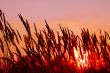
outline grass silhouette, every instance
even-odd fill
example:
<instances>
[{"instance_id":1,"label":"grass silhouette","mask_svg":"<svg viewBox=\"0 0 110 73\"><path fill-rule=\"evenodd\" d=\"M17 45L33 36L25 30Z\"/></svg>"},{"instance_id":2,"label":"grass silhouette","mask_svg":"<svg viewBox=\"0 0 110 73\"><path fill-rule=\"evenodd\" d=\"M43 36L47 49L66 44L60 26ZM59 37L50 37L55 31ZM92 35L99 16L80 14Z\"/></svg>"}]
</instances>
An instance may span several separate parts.
<instances>
[{"instance_id":1,"label":"grass silhouette","mask_svg":"<svg viewBox=\"0 0 110 73\"><path fill-rule=\"evenodd\" d=\"M29 24L28 21L23 18L21 14L18 14L19 17L24 26L25 31L26 29L27 34L22 37L18 30L16 31L12 28L6 19L4 14L0 9L0 32L2 36L0 38L0 48L1 52L3 55L4 56L0 57L0 73L110 73L110 41L110 37L108 33L106 31L105 34L101 34L101 30L100 32L100 36L98 38L95 33L91 34L90 34L88 29L82 29L81 33L81 37L78 37L80 36L74 34L73 31L72 31L65 27L63 27L60 25L59 25L62 35L60 35L58 31L56 35L53 31L49 26L47 22L45 20L45 25L46 29L44 29L39 32L37 31L37 27L34 25L35 30L34 33L37 39L36 41L32 36L31 29ZM25 46L21 48L19 48L18 46L20 42L24 42L25 44ZM25 51L26 55L22 55L21 49L24 51ZM14 46L15 52L12 51L13 48L10 46Z\"/></svg>"}]
</instances>

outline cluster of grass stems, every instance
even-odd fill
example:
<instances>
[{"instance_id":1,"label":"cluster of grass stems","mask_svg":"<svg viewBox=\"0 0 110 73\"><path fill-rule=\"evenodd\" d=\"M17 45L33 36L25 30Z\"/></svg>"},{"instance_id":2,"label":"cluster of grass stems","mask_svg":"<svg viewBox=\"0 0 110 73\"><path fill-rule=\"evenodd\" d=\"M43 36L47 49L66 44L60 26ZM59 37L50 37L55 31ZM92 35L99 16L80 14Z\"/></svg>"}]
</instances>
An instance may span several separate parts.
<instances>
[{"instance_id":1,"label":"cluster of grass stems","mask_svg":"<svg viewBox=\"0 0 110 73\"><path fill-rule=\"evenodd\" d=\"M17 29L17 31L14 30L6 19L3 12L0 9L0 50L3 55L3 56L0 57L0 73L75 73L80 72L91 73L100 72L105 73L103 72L109 73L110 71L110 41L110 37L108 33L106 32L103 34L102 35L100 31L100 35L98 38L95 33L91 34L90 34L88 29L82 29L81 36L80 38L79 36L74 34L73 31L72 31L67 28L59 26L61 30L61 36L58 31L56 35L45 20L45 25L46 29L44 29L38 32L37 27L34 25L35 30L34 33L36 37L33 38L30 26L27 20L24 19L21 14L18 14L19 17L25 28L24 29L26 30L27 34L23 35L23 38ZM77 65L78 64L75 55L74 49L79 51L81 58L84 58L83 55L87 50L88 56L88 60L90 60L88 63L88 68L81 66L80 65L80 70ZM25 44L25 46L21 48L18 47L18 46L20 42L24 42ZM101 60L99 59L103 59L103 65L102 62L98 62L100 65L97 65L97 61ZM22 55L21 49L23 52L24 50L26 55ZM12 52L12 49L14 49L10 46L13 46L15 50L16 51ZM34 39L36 38L37 40ZM72 59L72 64L71 62ZM7 56L6 54L7 52Z\"/></svg>"}]
</instances>

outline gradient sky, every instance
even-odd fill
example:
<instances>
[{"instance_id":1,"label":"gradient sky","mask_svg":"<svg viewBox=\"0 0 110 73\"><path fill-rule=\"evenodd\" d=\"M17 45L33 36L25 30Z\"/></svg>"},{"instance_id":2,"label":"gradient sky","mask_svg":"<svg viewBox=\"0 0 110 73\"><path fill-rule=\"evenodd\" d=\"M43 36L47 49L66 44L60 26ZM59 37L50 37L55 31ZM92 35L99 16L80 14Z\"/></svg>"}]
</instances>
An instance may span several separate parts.
<instances>
[{"instance_id":1,"label":"gradient sky","mask_svg":"<svg viewBox=\"0 0 110 73\"><path fill-rule=\"evenodd\" d=\"M40 25L45 23L44 22L45 18L53 29L58 30L57 26L60 24L63 26L68 26L68 27L76 32L79 32L81 27L82 28L85 27L91 29L92 31L96 31L100 28L109 32L110 24L110 0L0 0L0 6L1 10L5 13L6 17L9 21L11 23L13 23L13 27L17 27L15 26L19 27L17 28L21 27L20 24L18 25L19 22L18 13L21 13L24 17L28 19L30 23L34 23L35 22L39 28L44 25Z\"/></svg>"}]
</instances>

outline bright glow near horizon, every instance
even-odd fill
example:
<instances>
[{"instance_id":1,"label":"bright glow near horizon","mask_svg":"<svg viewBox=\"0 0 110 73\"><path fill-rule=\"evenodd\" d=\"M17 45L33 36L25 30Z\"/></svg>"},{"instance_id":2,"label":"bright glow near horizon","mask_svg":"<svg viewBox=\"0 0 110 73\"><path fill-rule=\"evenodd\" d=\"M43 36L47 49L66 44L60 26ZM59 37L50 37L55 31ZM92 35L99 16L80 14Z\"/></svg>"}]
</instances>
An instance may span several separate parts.
<instances>
[{"instance_id":1,"label":"bright glow near horizon","mask_svg":"<svg viewBox=\"0 0 110 73\"><path fill-rule=\"evenodd\" d=\"M16 23L16 25L12 24L14 25L14 27L18 26L19 19L17 15L20 13L31 22L34 23L34 22L39 23L43 23L45 19L46 19L53 29L57 30L57 26L56 25L60 24L65 26L65 25L77 32L79 32L80 28L85 27L91 29L93 31L97 31L100 27L103 30L107 30L109 33L110 23L110 0L1 0L0 3L0 7L3 12L5 12L6 18L12 23Z\"/></svg>"}]
</instances>

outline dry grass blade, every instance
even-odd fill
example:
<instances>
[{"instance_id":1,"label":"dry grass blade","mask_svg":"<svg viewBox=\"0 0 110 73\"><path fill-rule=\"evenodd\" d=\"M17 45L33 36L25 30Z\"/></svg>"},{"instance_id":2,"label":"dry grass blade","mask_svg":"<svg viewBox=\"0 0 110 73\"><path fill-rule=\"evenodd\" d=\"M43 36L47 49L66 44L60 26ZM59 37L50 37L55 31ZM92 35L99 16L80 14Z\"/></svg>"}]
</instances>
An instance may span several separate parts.
<instances>
[{"instance_id":1,"label":"dry grass blade","mask_svg":"<svg viewBox=\"0 0 110 73\"><path fill-rule=\"evenodd\" d=\"M1 20L0 21L0 30L3 31L3 26Z\"/></svg>"},{"instance_id":2,"label":"dry grass blade","mask_svg":"<svg viewBox=\"0 0 110 73\"><path fill-rule=\"evenodd\" d=\"M0 20L3 21L3 13L0 9L0 17L1 19Z\"/></svg>"},{"instance_id":3,"label":"dry grass blade","mask_svg":"<svg viewBox=\"0 0 110 73\"><path fill-rule=\"evenodd\" d=\"M35 34L37 34L37 29L34 23Z\"/></svg>"},{"instance_id":4,"label":"dry grass blade","mask_svg":"<svg viewBox=\"0 0 110 73\"><path fill-rule=\"evenodd\" d=\"M25 27L27 28L27 25L24 20L21 14L18 14L18 15L22 22Z\"/></svg>"},{"instance_id":5,"label":"dry grass blade","mask_svg":"<svg viewBox=\"0 0 110 73\"><path fill-rule=\"evenodd\" d=\"M23 48L23 49L29 58L31 56L30 53L31 52L27 49Z\"/></svg>"},{"instance_id":6,"label":"dry grass blade","mask_svg":"<svg viewBox=\"0 0 110 73\"><path fill-rule=\"evenodd\" d=\"M29 24L27 20L25 22L21 14L20 14L18 15L22 22L25 28L28 33L29 36L31 36L31 33Z\"/></svg>"},{"instance_id":7,"label":"dry grass blade","mask_svg":"<svg viewBox=\"0 0 110 73\"><path fill-rule=\"evenodd\" d=\"M21 58L21 56L22 58L21 53L18 48L16 44L13 42L13 45L16 47L16 51L19 57Z\"/></svg>"},{"instance_id":8,"label":"dry grass blade","mask_svg":"<svg viewBox=\"0 0 110 73\"><path fill-rule=\"evenodd\" d=\"M6 19L4 14L4 12L2 16L3 18L4 26L6 26Z\"/></svg>"},{"instance_id":9,"label":"dry grass blade","mask_svg":"<svg viewBox=\"0 0 110 73\"><path fill-rule=\"evenodd\" d=\"M18 30L17 29L17 33L21 41L22 41L21 35L20 34Z\"/></svg>"},{"instance_id":10,"label":"dry grass blade","mask_svg":"<svg viewBox=\"0 0 110 73\"><path fill-rule=\"evenodd\" d=\"M0 18L2 14L1 8L0 11Z\"/></svg>"},{"instance_id":11,"label":"dry grass blade","mask_svg":"<svg viewBox=\"0 0 110 73\"><path fill-rule=\"evenodd\" d=\"M14 56L9 47L8 50L10 56L12 60L14 60Z\"/></svg>"},{"instance_id":12,"label":"dry grass blade","mask_svg":"<svg viewBox=\"0 0 110 73\"><path fill-rule=\"evenodd\" d=\"M1 37L0 39L0 47L2 51L3 54L4 52L4 48L3 43Z\"/></svg>"}]
</instances>

